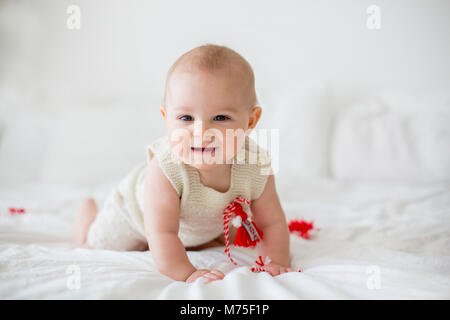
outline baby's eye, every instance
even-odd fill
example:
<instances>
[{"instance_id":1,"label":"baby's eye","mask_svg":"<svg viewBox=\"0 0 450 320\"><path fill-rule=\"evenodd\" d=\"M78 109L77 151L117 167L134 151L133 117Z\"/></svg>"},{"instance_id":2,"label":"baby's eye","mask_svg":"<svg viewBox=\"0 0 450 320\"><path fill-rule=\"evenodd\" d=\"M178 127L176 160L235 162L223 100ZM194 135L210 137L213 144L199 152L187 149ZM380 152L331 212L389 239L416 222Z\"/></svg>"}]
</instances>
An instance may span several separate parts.
<instances>
[{"instance_id":1,"label":"baby's eye","mask_svg":"<svg viewBox=\"0 0 450 320\"><path fill-rule=\"evenodd\" d=\"M184 121L192 121L192 117L188 115L184 115L179 118L180 119Z\"/></svg>"},{"instance_id":2,"label":"baby's eye","mask_svg":"<svg viewBox=\"0 0 450 320\"><path fill-rule=\"evenodd\" d=\"M224 115L219 115L215 117L214 120L220 121L224 121L230 118Z\"/></svg>"}]
</instances>

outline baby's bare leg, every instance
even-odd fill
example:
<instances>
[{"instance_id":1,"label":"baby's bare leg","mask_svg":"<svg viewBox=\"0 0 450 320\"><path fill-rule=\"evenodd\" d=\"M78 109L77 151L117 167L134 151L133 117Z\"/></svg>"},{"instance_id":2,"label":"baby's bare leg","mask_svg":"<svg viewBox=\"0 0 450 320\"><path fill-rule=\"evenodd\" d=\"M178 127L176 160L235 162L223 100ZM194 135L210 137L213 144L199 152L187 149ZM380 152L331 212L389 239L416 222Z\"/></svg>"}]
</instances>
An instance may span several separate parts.
<instances>
[{"instance_id":1,"label":"baby's bare leg","mask_svg":"<svg viewBox=\"0 0 450 320\"><path fill-rule=\"evenodd\" d=\"M85 244L89 228L93 221L94 221L98 211L98 208L93 198L86 198L81 204L76 213L75 219L74 234L73 240L76 246L79 247L87 248L89 247L86 243Z\"/></svg>"}]
</instances>

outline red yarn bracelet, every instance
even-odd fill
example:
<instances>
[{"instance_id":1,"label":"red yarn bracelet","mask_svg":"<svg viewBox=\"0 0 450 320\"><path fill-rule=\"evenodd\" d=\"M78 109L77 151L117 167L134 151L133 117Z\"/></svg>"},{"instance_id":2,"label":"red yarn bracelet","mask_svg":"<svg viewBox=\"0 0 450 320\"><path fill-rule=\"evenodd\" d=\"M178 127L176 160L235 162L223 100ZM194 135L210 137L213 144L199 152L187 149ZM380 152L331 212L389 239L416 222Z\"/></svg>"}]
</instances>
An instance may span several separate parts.
<instances>
[{"instance_id":1,"label":"red yarn bracelet","mask_svg":"<svg viewBox=\"0 0 450 320\"><path fill-rule=\"evenodd\" d=\"M238 228L237 230L235 239L233 244L236 246L247 247L255 247L258 242L263 239L263 233L251 220L251 214L246 212L243 208L240 202L250 205L250 201L243 197L236 197L225 209L223 213L224 231L224 235L226 243L225 253L227 253L229 259L233 264L238 265L231 257L230 251L229 232L229 224L232 214L236 215L232 220L233 225Z\"/></svg>"},{"instance_id":2,"label":"red yarn bracelet","mask_svg":"<svg viewBox=\"0 0 450 320\"><path fill-rule=\"evenodd\" d=\"M249 247L255 247L258 242L263 239L263 233L251 219L251 212L247 213L242 207L241 203L245 203L250 206L250 201L243 197L236 197L225 209L223 212L223 222L224 234L226 245L224 252L227 253L229 260L235 265L239 265L232 258L230 252L229 229L230 218L232 223L237 229L236 236L234 242L234 246ZM258 260L254 261L258 265L250 268L252 272L262 272L266 271L264 266L269 264L271 261L270 257L266 256L264 262L261 255ZM231 217L234 213L234 217L232 220ZM300 268L297 272L301 272Z\"/></svg>"}]
</instances>

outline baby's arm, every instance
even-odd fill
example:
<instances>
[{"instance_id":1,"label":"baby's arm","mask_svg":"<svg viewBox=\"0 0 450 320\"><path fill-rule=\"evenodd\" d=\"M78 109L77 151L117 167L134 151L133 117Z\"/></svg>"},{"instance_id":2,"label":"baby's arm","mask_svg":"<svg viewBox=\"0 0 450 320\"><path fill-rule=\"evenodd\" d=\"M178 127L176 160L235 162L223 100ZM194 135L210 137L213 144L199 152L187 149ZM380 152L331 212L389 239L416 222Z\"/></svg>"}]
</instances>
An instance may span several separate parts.
<instances>
[{"instance_id":1,"label":"baby's arm","mask_svg":"<svg viewBox=\"0 0 450 320\"><path fill-rule=\"evenodd\" d=\"M191 282L202 276L210 280L222 279L224 275L220 272L214 272L202 269L198 270L190 263L184 247L178 236L179 222L179 211L180 201L177 193L160 168L156 158L152 158L147 168L144 189L144 225L146 236L151 253L157 268L159 272L175 280Z\"/></svg>"},{"instance_id":2,"label":"baby's arm","mask_svg":"<svg viewBox=\"0 0 450 320\"><path fill-rule=\"evenodd\" d=\"M274 176L269 174L264 191L258 199L252 201L251 207L254 222L263 233L263 239L259 246L259 253L264 259L267 255L273 261L269 264L273 267L266 268L273 276L288 271L292 271L290 264L289 231L283 210L280 203L276 190Z\"/></svg>"}]
</instances>

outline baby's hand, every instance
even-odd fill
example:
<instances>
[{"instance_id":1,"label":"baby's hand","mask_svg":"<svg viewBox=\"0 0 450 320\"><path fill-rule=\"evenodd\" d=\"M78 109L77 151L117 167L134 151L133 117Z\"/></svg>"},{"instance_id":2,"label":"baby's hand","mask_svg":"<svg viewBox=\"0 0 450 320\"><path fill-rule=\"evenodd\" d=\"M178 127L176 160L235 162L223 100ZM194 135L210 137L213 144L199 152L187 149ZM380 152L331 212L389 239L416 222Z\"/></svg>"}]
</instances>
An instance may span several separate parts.
<instances>
[{"instance_id":1,"label":"baby's hand","mask_svg":"<svg viewBox=\"0 0 450 320\"><path fill-rule=\"evenodd\" d=\"M294 271L292 268L283 266L273 262L268 263L270 264L264 265L265 271L269 272L272 276L276 276L282 274L286 272L292 272Z\"/></svg>"},{"instance_id":2,"label":"baby's hand","mask_svg":"<svg viewBox=\"0 0 450 320\"><path fill-rule=\"evenodd\" d=\"M200 277L202 277L205 279L205 283L208 283L215 280L219 280L223 279L225 275L219 270L212 270L212 271L205 269L199 269L195 271L186 279L186 283L191 283L193 282Z\"/></svg>"}]
</instances>

